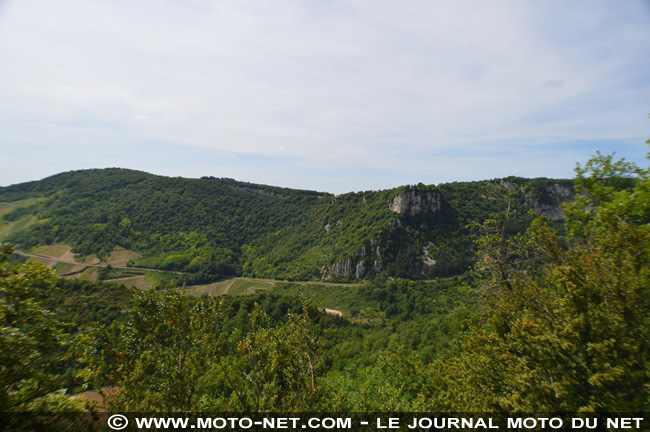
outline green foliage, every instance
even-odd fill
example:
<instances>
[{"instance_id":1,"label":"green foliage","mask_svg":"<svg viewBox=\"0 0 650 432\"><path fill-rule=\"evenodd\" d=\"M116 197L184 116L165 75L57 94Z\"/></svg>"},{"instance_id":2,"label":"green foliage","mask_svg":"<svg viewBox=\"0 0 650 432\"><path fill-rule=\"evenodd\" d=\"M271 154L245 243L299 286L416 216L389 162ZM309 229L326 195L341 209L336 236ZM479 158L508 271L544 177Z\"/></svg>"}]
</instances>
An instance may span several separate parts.
<instances>
[{"instance_id":1,"label":"green foliage","mask_svg":"<svg viewBox=\"0 0 650 432\"><path fill-rule=\"evenodd\" d=\"M249 331L235 346L233 340L238 332L224 329L222 321L229 313L220 302L212 298L195 299L184 296L180 290L170 289L135 294L126 318L107 327L97 326L86 329L80 338L80 361L86 366L82 374L88 383L99 389L110 385L109 390L102 390L112 411L176 411L231 410L280 411L313 409L318 402L317 380L320 376L321 340L313 324L319 312L306 301L297 313L288 312L285 319L272 321L269 315L255 303L250 317L245 317Z\"/></svg>"},{"instance_id":2,"label":"green foliage","mask_svg":"<svg viewBox=\"0 0 650 432\"><path fill-rule=\"evenodd\" d=\"M92 281L59 279L55 282L55 289L39 289L39 295L42 306L51 311L55 311L57 319L65 324L65 331L69 333L76 333L82 326L93 323L98 323L104 325L109 325L119 317L124 309L128 306L133 290L117 283L111 283Z\"/></svg>"},{"instance_id":3,"label":"green foliage","mask_svg":"<svg viewBox=\"0 0 650 432\"><path fill-rule=\"evenodd\" d=\"M525 234L508 239L503 234L503 228L493 220L483 224L478 271L484 274L482 292L486 302L485 322L476 322L454 349L434 363L431 370L431 386L426 395L427 409L446 410L543 412L564 411L613 411L624 412L647 411L650 401L650 374L647 364L650 353L650 215L648 207L649 170L598 155L583 168L578 167L576 183L579 194L575 202L566 207L568 234L565 240L541 220L536 221Z\"/></svg>"},{"instance_id":4,"label":"green foliage","mask_svg":"<svg viewBox=\"0 0 650 432\"><path fill-rule=\"evenodd\" d=\"M332 411L371 412L399 412L416 411L419 396L425 384L421 361L412 353L407 355L401 346L397 346L394 352L386 351L381 353L373 365L359 370L353 370L346 373L334 373L329 375L325 383L327 395L327 403L324 409Z\"/></svg>"},{"instance_id":5,"label":"green foliage","mask_svg":"<svg viewBox=\"0 0 650 432\"><path fill-rule=\"evenodd\" d=\"M647 223L650 218L650 183L648 179L648 169L644 170L624 160L614 161L612 155L604 156L599 154L582 167L578 166L576 170L577 175L575 180L577 193L575 203L565 209L568 215L567 228L571 237L587 240L590 235L599 234L613 226L614 222L621 221L629 224L640 225Z\"/></svg>"},{"instance_id":6,"label":"green foliage","mask_svg":"<svg viewBox=\"0 0 650 432\"><path fill-rule=\"evenodd\" d=\"M7 213L3 215L3 219L10 222L14 222L18 220L22 217L26 215L30 215L38 211L40 205L36 204L31 204L33 205L21 206L14 210Z\"/></svg>"},{"instance_id":7,"label":"green foliage","mask_svg":"<svg viewBox=\"0 0 650 432\"><path fill-rule=\"evenodd\" d=\"M23 401L36 381L48 395L31 399L43 403L58 396L64 365L67 333L81 329L77 353L86 383L105 392L110 409L130 411L453 411L460 412L647 411L650 401L650 283L650 171L599 155L577 170L575 201L565 207L566 229L528 212L553 207L571 192L572 183L538 179L530 181L516 178L434 186L419 185L387 191L330 196L209 179L196 180L164 179L139 173L106 170L84 174L72 173L51 179L50 190L39 182L0 192L5 197L48 196L31 209L51 220L23 233L27 241L47 225L52 236L86 236L59 222L74 220L94 230L96 238L87 242L112 251L116 244L147 253L139 263L189 273L160 275L188 282L229 272L303 279L319 278L338 261L364 262L371 280L353 285L326 283L277 283L270 290L248 296L219 299L186 297L174 288L136 294L129 308L125 299L133 291L99 282L58 281L54 290L50 272L28 263L2 267L4 329L3 348L17 346L23 351L3 350L3 364L14 365L19 355L32 360L45 349L45 361L6 376L16 377L5 386L3 401L18 397L18 406L35 406ZM389 209L391 201L401 192L441 193L440 211L399 215ZM166 201L159 211L172 222L145 214L137 204L142 189ZM430 278L459 272L476 262L474 275L426 281L386 277ZM71 198L77 207L103 211L85 221L68 213ZM96 200L95 177L106 180L105 204ZM55 311L71 325L58 325L44 308ZM343 316L322 313L314 305L342 310ZM31 318L26 323L10 315L21 311ZM423 248L436 264L424 265ZM470 248L472 226L479 241ZM312 296L311 303L298 300L304 294ZM10 217L27 218L25 211ZM47 342L33 335L48 335ZM133 202L122 201L122 192Z\"/></svg>"},{"instance_id":8,"label":"green foliage","mask_svg":"<svg viewBox=\"0 0 650 432\"><path fill-rule=\"evenodd\" d=\"M219 306L207 297L199 300L182 297L177 291L140 294L124 321L107 329L84 333L86 372L96 387L110 384L118 388L108 400L112 407L123 409L178 410L191 409L281 411L292 410L533 412L576 411L647 411L650 379L646 362L650 356L649 229L648 198L648 172L628 165L616 175L632 177L624 182L604 180L609 193L600 195L601 182L578 182L582 196L566 208L569 230L565 236L541 217L533 220L526 232L518 234L517 223L533 216L523 214L522 198L516 190L498 200L506 210L500 219L490 218L474 226L479 234L474 278L451 278L430 282L380 278L355 286L279 283L268 292L225 300ZM315 302L344 310L344 317L320 314L312 306L296 304L297 293L313 293ZM610 170L611 159L595 159L578 177L591 178L593 172ZM210 362L192 363L197 356ZM192 366L192 373L178 373Z\"/></svg>"},{"instance_id":9,"label":"green foliage","mask_svg":"<svg viewBox=\"0 0 650 432\"><path fill-rule=\"evenodd\" d=\"M42 307L38 300L40 289L54 290L54 282L56 278L52 271L39 264L28 263L10 267L7 261L13 251L11 246L2 244L0 251L0 410L5 412L36 411L72 411L81 409L80 403L66 396L63 389L66 384L62 376L62 367L68 359L67 352L70 341L53 314Z\"/></svg>"},{"instance_id":10,"label":"green foliage","mask_svg":"<svg viewBox=\"0 0 650 432\"><path fill-rule=\"evenodd\" d=\"M237 344L243 358L244 369L239 372L241 384L234 389L239 398L234 401L242 403L238 407L245 411L270 411L281 412L314 410L318 403L320 396L318 392L317 380L321 373L321 339L313 324L313 318L319 314L309 302L304 302L301 313L289 312L285 321L276 326L272 326L268 315L256 307L251 317L252 328L244 340Z\"/></svg>"},{"instance_id":11,"label":"green foliage","mask_svg":"<svg viewBox=\"0 0 650 432\"><path fill-rule=\"evenodd\" d=\"M219 326L214 318L219 310L219 302L208 297L190 305L180 291L172 288L161 292L135 293L127 319L123 322L116 322L107 328L99 327L86 330L81 337L80 344L84 351L79 360L87 366L82 375L97 388L110 384L117 387L115 391L103 392L108 404L114 411L200 411L205 408L206 401L197 390L199 380L212 366L208 359L215 360L219 357Z\"/></svg>"},{"instance_id":12,"label":"green foliage","mask_svg":"<svg viewBox=\"0 0 650 432\"><path fill-rule=\"evenodd\" d=\"M485 182L455 183L432 186L405 186L391 190L350 193L337 196L314 192L270 187L214 178L193 179L169 178L124 169L105 169L63 173L43 180L0 189L0 202L8 210L1 221L8 236L23 248L63 241L74 246L74 251L86 255L93 253L104 258L117 247L135 250L144 257L130 264L185 273L180 282L188 284L208 283L229 275L295 280L329 279L352 280L385 276L399 278L424 279L463 274L474 261L474 251L467 225L471 222L482 222L503 207L503 200L491 189L515 191L518 197L513 202L509 235L523 231L529 222L526 209L556 208L567 197L553 192L558 188L571 189L571 182L558 180L510 178ZM390 204L402 193L440 197L440 210L400 214L391 211ZM346 262L364 271L338 274L333 270L337 263Z\"/></svg>"},{"instance_id":13,"label":"green foliage","mask_svg":"<svg viewBox=\"0 0 650 432\"><path fill-rule=\"evenodd\" d=\"M319 193L246 184L228 179L186 179L161 177L135 171L119 169L107 169L63 173L38 182L32 182L0 189L0 202L40 196L47 197L40 205L28 207L43 221L15 235L15 240L26 248L39 244L50 244L56 241L64 241L75 246L75 251L85 255L93 252L102 257L117 246L138 251L146 256L145 264L163 269L194 273L198 282L218 279L225 274L238 274L241 269L239 248L252 239L286 226L297 225L312 203L318 199ZM28 210L16 209L23 214Z\"/></svg>"}]
</instances>

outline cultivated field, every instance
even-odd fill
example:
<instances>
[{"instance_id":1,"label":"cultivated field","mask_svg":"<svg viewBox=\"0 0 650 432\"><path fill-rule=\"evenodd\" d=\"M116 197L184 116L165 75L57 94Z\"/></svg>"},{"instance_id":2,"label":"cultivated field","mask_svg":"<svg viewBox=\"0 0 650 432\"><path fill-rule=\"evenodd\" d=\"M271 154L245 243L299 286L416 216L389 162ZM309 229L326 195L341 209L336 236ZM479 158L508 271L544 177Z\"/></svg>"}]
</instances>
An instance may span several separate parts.
<instances>
[{"instance_id":1,"label":"cultivated field","mask_svg":"<svg viewBox=\"0 0 650 432\"><path fill-rule=\"evenodd\" d=\"M78 278L82 280L97 280L98 278L98 269L95 267L87 267L83 272L79 274ZM76 278L73 276L69 277L72 278Z\"/></svg>"},{"instance_id":2,"label":"cultivated field","mask_svg":"<svg viewBox=\"0 0 650 432\"><path fill-rule=\"evenodd\" d=\"M54 269L58 275L73 278L78 278L77 274L81 273L86 267L85 263L76 262L76 254L72 253L70 245L58 244L57 245L41 246L33 249L27 261L35 262L39 262L50 268Z\"/></svg>"},{"instance_id":3,"label":"cultivated field","mask_svg":"<svg viewBox=\"0 0 650 432\"><path fill-rule=\"evenodd\" d=\"M80 273L86 268L85 264L81 263L76 264L66 263L61 263L59 264L64 264L59 269L57 265L57 273L62 276L66 276L67 275Z\"/></svg>"},{"instance_id":4,"label":"cultivated field","mask_svg":"<svg viewBox=\"0 0 650 432\"><path fill-rule=\"evenodd\" d=\"M48 258L44 257L30 257L26 260L29 262L37 262L42 264L49 268L55 268L59 263L60 262L55 259Z\"/></svg>"},{"instance_id":5,"label":"cultivated field","mask_svg":"<svg viewBox=\"0 0 650 432\"><path fill-rule=\"evenodd\" d=\"M96 265L100 263L100 259L95 254L91 254L87 256L84 262L84 264L89 265Z\"/></svg>"},{"instance_id":6,"label":"cultivated field","mask_svg":"<svg viewBox=\"0 0 650 432\"><path fill-rule=\"evenodd\" d=\"M35 247L27 253L19 252L21 254L28 257L28 261L41 263L50 268L54 269L58 275L69 279L98 280L98 274L97 267L103 267L110 265L114 268L126 268L127 263L131 260L142 257L134 251L121 249L112 251L107 261L103 262L98 258L96 254L90 254L84 260L79 259L71 250L71 246L63 244L57 244L55 245L43 246ZM140 280L143 278L134 279L130 276L128 277L120 278L119 282L142 289L147 288L157 281L149 277L147 281Z\"/></svg>"},{"instance_id":7,"label":"cultivated field","mask_svg":"<svg viewBox=\"0 0 650 432\"><path fill-rule=\"evenodd\" d=\"M227 280L205 285L190 286L185 289L187 294L195 296L201 296L205 294L212 296L218 296L227 295L234 296L251 294L259 290L265 290L270 288L274 285L274 281L245 278L233 278Z\"/></svg>"},{"instance_id":8,"label":"cultivated field","mask_svg":"<svg viewBox=\"0 0 650 432\"><path fill-rule=\"evenodd\" d=\"M62 261L75 261L75 255L71 251L71 246L66 245L62 244L53 245L40 247L34 250L33 254L46 256L48 257L57 258Z\"/></svg>"},{"instance_id":9,"label":"cultivated field","mask_svg":"<svg viewBox=\"0 0 650 432\"><path fill-rule=\"evenodd\" d=\"M116 250L112 251L107 261L107 263L114 267L122 266L126 266L129 261L135 259L140 258L142 256L130 250Z\"/></svg>"},{"instance_id":10,"label":"cultivated field","mask_svg":"<svg viewBox=\"0 0 650 432\"><path fill-rule=\"evenodd\" d=\"M132 287L136 288L140 290L148 290L154 283L146 280L146 275L138 275L136 276L132 276L114 279L105 280L105 282L109 282L122 284L128 287Z\"/></svg>"}]
</instances>

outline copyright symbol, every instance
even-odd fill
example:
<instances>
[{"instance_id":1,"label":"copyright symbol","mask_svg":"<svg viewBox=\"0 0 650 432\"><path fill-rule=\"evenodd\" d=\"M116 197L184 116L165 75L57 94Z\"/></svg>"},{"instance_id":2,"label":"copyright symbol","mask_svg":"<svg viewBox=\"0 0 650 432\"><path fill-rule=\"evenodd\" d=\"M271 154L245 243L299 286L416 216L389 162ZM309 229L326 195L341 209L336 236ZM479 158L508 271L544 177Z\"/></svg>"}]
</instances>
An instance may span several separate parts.
<instances>
[{"instance_id":1,"label":"copyright symbol","mask_svg":"<svg viewBox=\"0 0 650 432\"><path fill-rule=\"evenodd\" d=\"M128 424L128 419L123 415L118 414L114 414L108 418L108 425L111 429L116 430L120 430L125 428Z\"/></svg>"}]
</instances>

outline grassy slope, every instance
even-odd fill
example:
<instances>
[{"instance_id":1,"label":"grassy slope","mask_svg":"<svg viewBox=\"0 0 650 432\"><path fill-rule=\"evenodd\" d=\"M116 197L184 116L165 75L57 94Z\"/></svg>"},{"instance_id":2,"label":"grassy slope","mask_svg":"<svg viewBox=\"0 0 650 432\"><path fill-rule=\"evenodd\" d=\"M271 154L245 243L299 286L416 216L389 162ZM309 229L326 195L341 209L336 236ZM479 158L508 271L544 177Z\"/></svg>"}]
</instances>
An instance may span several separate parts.
<instances>
[{"instance_id":1,"label":"grassy slope","mask_svg":"<svg viewBox=\"0 0 650 432\"><path fill-rule=\"evenodd\" d=\"M216 296L227 295L234 296L251 294L260 290L266 290L270 288L274 285L274 281L262 280L258 280L247 278L238 278L234 279L230 279L210 284L191 286L186 288L186 293L195 296L201 296L206 294L210 296Z\"/></svg>"},{"instance_id":2,"label":"grassy slope","mask_svg":"<svg viewBox=\"0 0 650 432\"><path fill-rule=\"evenodd\" d=\"M29 214L23 216L14 221L9 221L4 219L5 215L15 210L28 207L43 201L43 198L29 198L11 202L0 202L0 243L12 235L28 228L37 222L38 218L36 216Z\"/></svg>"}]
</instances>

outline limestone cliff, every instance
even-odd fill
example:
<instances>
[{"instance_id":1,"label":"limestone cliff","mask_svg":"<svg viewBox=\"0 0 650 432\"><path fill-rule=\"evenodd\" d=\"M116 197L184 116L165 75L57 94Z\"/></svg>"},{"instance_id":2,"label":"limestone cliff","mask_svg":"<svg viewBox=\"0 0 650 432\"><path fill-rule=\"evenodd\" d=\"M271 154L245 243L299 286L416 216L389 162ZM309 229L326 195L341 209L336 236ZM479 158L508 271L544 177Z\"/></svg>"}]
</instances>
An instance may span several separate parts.
<instances>
[{"instance_id":1,"label":"limestone cliff","mask_svg":"<svg viewBox=\"0 0 650 432\"><path fill-rule=\"evenodd\" d=\"M547 199L543 201L539 201L527 196L527 205L531 207L535 213L540 214L554 221L563 220L565 216L564 215L561 206L562 203L570 202L574 200L575 191L573 187L564 186L559 184L555 184L545 189Z\"/></svg>"},{"instance_id":2,"label":"limestone cliff","mask_svg":"<svg viewBox=\"0 0 650 432\"><path fill-rule=\"evenodd\" d=\"M375 238L370 241L369 247L363 246L359 252L353 254L348 258L337 261L331 268L329 272L323 274L324 279L339 278L348 278L353 276L357 279L362 279L370 273L375 274L379 273L383 268L382 248L380 245L381 242L379 238Z\"/></svg>"},{"instance_id":3,"label":"limestone cliff","mask_svg":"<svg viewBox=\"0 0 650 432\"><path fill-rule=\"evenodd\" d=\"M564 215L561 207L562 203L573 202L575 193L574 187L566 184L555 183L549 186L544 187L536 191L528 190L522 185L505 180L502 180L498 183L487 183L493 186L499 186L509 191L520 192L524 194L526 206L531 209L536 213L544 216L554 221L564 220Z\"/></svg>"},{"instance_id":4,"label":"limestone cliff","mask_svg":"<svg viewBox=\"0 0 650 432\"><path fill-rule=\"evenodd\" d=\"M350 258L341 260L334 264L331 271L332 276L343 278L347 278L353 275L358 279L362 279L366 272L366 267L364 261L355 262Z\"/></svg>"},{"instance_id":5,"label":"limestone cliff","mask_svg":"<svg viewBox=\"0 0 650 432\"><path fill-rule=\"evenodd\" d=\"M410 189L400 192L389 205L390 210L397 213L414 215L425 212L429 212L433 213L439 210L441 206L441 197L439 193L434 191L425 191L414 189Z\"/></svg>"}]
</instances>

